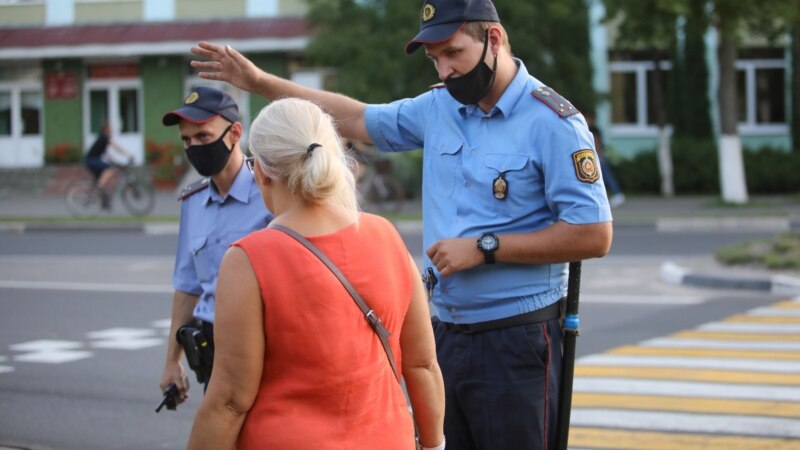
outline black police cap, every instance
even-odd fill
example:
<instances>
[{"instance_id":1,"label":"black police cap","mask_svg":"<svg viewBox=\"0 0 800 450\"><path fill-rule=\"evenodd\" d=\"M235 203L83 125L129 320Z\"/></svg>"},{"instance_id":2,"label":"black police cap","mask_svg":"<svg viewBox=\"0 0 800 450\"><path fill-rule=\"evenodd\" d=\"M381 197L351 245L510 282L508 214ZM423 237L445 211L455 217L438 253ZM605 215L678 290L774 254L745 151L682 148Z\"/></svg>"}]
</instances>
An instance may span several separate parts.
<instances>
[{"instance_id":1,"label":"black police cap","mask_svg":"<svg viewBox=\"0 0 800 450\"><path fill-rule=\"evenodd\" d=\"M203 123L211 120L218 116L221 116L232 123L240 121L240 116L237 104L231 96L223 91L209 87L197 87L190 95L185 98L183 106L173 111L166 114L162 117L162 124L166 126L170 126L178 124L182 120L186 120L193 123Z\"/></svg>"},{"instance_id":2,"label":"black police cap","mask_svg":"<svg viewBox=\"0 0 800 450\"><path fill-rule=\"evenodd\" d=\"M425 0L420 15L420 31L406 46L406 54L413 53L421 44L433 44L447 41L467 22L481 21L494 22L501 21L491 0Z\"/></svg>"}]
</instances>

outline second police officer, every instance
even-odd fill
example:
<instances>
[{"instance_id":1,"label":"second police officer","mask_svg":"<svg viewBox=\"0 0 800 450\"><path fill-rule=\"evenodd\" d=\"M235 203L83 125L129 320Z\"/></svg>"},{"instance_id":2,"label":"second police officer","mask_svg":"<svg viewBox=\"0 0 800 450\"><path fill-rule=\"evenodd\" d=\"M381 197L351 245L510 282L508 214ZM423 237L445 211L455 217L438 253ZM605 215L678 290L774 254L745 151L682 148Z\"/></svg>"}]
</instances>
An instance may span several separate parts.
<instances>
[{"instance_id":1,"label":"second police officer","mask_svg":"<svg viewBox=\"0 0 800 450\"><path fill-rule=\"evenodd\" d=\"M237 104L231 96L217 88L197 87L186 97L181 107L164 115L161 122L166 126L177 125L187 158L203 179L184 188L180 195L181 206L179 231L173 278L174 293L166 361L160 384L163 392L171 383L176 385L182 402L187 397L188 383L184 367L181 362L183 351L175 338L178 329L187 324L197 324L213 349L213 329L216 282L221 259L231 243L255 231L265 228L273 217L262 202L260 192L244 162L244 157L240 143L244 132ZM207 373L203 382L208 383Z\"/></svg>"}]
</instances>

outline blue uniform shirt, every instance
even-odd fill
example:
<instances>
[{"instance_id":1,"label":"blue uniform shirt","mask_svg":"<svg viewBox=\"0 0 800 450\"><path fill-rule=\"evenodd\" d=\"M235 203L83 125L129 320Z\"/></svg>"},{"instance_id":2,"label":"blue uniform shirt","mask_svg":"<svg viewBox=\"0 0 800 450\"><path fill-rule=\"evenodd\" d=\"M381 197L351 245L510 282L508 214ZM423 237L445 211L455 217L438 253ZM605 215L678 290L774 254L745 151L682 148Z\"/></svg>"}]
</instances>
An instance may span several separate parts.
<instances>
[{"instance_id":1,"label":"blue uniform shirt","mask_svg":"<svg viewBox=\"0 0 800 450\"><path fill-rule=\"evenodd\" d=\"M249 170L243 164L226 197L221 197L212 183L205 189L190 196L182 201L177 251L173 279L173 286L176 290L200 296L199 301L194 311L194 317L209 322L214 322L215 293L218 273L222 258L230 244L254 231L265 228L272 218L272 214L265 207L259 190Z\"/></svg>"},{"instance_id":2,"label":"blue uniform shirt","mask_svg":"<svg viewBox=\"0 0 800 450\"><path fill-rule=\"evenodd\" d=\"M486 114L475 105L464 106L452 98L446 89L433 89L415 98L399 100L389 104L367 106L365 119L368 131L376 146L383 151L404 151L423 147L423 251L444 238L469 237L478 237L484 232L505 233L524 233L543 229L560 220L572 224L584 224L611 221L611 215L602 179L592 183L581 181L576 173L575 151L594 148L593 138L581 114L562 118L543 102L533 97L530 93L544 84L528 74L522 61L515 60L519 68L515 77L493 109ZM446 277L436 274L439 281L433 292L432 301L441 320L454 323L473 323L508 317L536 310L553 303L566 294L567 264L531 265L498 263L493 265L481 265ZM493 194L493 182L501 173L508 184L507 198L498 201ZM425 254L425 266L435 268Z\"/></svg>"}]
</instances>

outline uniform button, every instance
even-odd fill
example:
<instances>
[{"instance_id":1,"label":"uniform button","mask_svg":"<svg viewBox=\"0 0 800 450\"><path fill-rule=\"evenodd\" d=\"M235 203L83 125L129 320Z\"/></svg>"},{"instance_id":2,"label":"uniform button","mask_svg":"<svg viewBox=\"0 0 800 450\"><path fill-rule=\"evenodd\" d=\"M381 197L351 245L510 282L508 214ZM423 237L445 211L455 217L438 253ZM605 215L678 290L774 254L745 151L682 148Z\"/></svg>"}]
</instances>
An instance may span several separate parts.
<instances>
[{"instance_id":1,"label":"uniform button","mask_svg":"<svg viewBox=\"0 0 800 450\"><path fill-rule=\"evenodd\" d=\"M450 310L448 311L452 312L456 312L457 310L456 308L452 307L448 309Z\"/></svg>"},{"instance_id":2,"label":"uniform button","mask_svg":"<svg viewBox=\"0 0 800 450\"><path fill-rule=\"evenodd\" d=\"M470 187L470 182L466 181L464 184L465 187Z\"/></svg>"},{"instance_id":3,"label":"uniform button","mask_svg":"<svg viewBox=\"0 0 800 450\"><path fill-rule=\"evenodd\" d=\"M474 150L471 150L471 155L475 155L476 154L476 150L472 149Z\"/></svg>"},{"instance_id":4,"label":"uniform button","mask_svg":"<svg viewBox=\"0 0 800 450\"><path fill-rule=\"evenodd\" d=\"M221 239L216 239L216 243L221 243Z\"/></svg>"}]
</instances>

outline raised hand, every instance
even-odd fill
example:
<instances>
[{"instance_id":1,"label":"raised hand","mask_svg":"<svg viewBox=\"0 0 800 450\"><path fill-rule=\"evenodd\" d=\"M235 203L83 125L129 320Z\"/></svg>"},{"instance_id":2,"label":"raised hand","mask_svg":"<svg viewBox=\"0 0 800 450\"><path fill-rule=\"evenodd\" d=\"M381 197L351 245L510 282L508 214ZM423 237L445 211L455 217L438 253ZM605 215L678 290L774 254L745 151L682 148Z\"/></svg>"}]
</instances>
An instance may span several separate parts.
<instances>
[{"instance_id":1,"label":"raised hand","mask_svg":"<svg viewBox=\"0 0 800 450\"><path fill-rule=\"evenodd\" d=\"M206 60L191 60L191 66L200 70L199 77L206 79L224 81L248 92L253 92L257 90L259 78L263 72L248 59L240 53L228 45L223 46L207 42L201 42L191 48L192 53Z\"/></svg>"}]
</instances>

